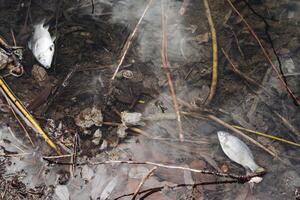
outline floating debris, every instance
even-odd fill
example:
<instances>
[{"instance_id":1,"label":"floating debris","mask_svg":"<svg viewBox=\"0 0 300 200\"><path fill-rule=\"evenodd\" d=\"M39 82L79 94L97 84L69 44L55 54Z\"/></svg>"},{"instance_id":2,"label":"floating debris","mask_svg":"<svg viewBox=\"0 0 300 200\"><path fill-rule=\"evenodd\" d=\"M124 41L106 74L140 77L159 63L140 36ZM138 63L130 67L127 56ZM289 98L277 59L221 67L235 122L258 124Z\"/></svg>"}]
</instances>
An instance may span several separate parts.
<instances>
[{"instance_id":1,"label":"floating debris","mask_svg":"<svg viewBox=\"0 0 300 200\"><path fill-rule=\"evenodd\" d=\"M31 72L33 77L36 81L40 82L44 81L48 79L48 75L45 69L42 67L38 65L33 65L32 72Z\"/></svg>"},{"instance_id":2,"label":"floating debris","mask_svg":"<svg viewBox=\"0 0 300 200\"><path fill-rule=\"evenodd\" d=\"M145 125L143 124L145 123L141 122L142 114L137 112L132 112L132 113L125 111L121 113L121 120L124 125Z\"/></svg>"},{"instance_id":3,"label":"floating debris","mask_svg":"<svg viewBox=\"0 0 300 200\"><path fill-rule=\"evenodd\" d=\"M94 125L98 126L102 126L103 118L101 110L97 108L95 106L91 108L87 108L81 111L79 115L75 118L75 121L76 125L82 128L89 128L93 126Z\"/></svg>"},{"instance_id":4,"label":"floating debris","mask_svg":"<svg viewBox=\"0 0 300 200\"><path fill-rule=\"evenodd\" d=\"M100 142L102 138L102 133L100 129L97 129L94 133L92 143L96 144L94 145L99 145Z\"/></svg>"},{"instance_id":5,"label":"floating debris","mask_svg":"<svg viewBox=\"0 0 300 200\"><path fill-rule=\"evenodd\" d=\"M223 151L231 160L241 165L247 170L249 169L253 172L260 172L264 171L264 169L256 164L254 160L252 152L246 144L238 138L226 132L222 131L217 131L219 141Z\"/></svg>"},{"instance_id":6,"label":"floating debris","mask_svg":"<svg viewBox=\"0 0 300 200\"><path fill-rule=\"evenodd\" d=\"M117 132L118 137L121 138L125 138L127 136L127 132L125 131L129 128L128 127L122 124L121 123L118 127Z\"/></svg>"},{"instance_id":7,"label":"floating debris","mask_svg":"<svg viewBox=\"0 0 300 200\"><path fill-rule=\"evenodd\" d=\"M0 48L0 70L5 68L7 65L13 61L7 54L6 56L6 52Z\"/></svg>"},{"instance_id":8,"label":"floating debris","mask_svg":"<svg viewBox=\"0 0 300 200\"><path fill-rule=\"evenodd\" d=\"M44 21L42 21L42 22L34 26L34 30L33 35L28 44L29 49L31 50L34 56L40 64L44 66L48 70L51 66L52 60L54 53L54 43L55 37L51 37L49 31L48 32L49 26L44 27Z\"/></svg>"}]
</instances>

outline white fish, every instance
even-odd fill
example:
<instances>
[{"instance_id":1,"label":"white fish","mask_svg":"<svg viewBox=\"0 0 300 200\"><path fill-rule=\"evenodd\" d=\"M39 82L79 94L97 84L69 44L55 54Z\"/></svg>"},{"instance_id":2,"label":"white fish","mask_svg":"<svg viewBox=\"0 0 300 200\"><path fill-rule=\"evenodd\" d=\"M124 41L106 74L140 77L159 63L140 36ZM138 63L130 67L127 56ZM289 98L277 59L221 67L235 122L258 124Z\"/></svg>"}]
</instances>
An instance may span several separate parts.
<instances>
[{"instance_id":1,"label":"white fish","mask_svg":"<svg viewBox=\"0 0 300 200\"><path fill-rule=\"evenodd\" d=\"M49 31L48 32L49 26L44 26L44 21L42 21L42 22L34 26L34 31L32 36L29 42L28 41L28 46L29 48L32 52L37 61L47 69L51 67L52 60L54 53L54 43L55 37L51 37Z\"/></svg>"},{"instance_id":2,"label":"white fish","mask_svg":"<svg viewBox=\"0 0 300 200\"><path fill-rule=\"evenodd\" d=\"M223 152L233 161L243 166L246 170L250 169L253 172L260 172L264 171L264 169L256 164L255 162L251 151L245 143L238 138L226 132L222 131L218 131L217 134L218 134L218 138L222 148Z\"/></svg>"}]
</instances>

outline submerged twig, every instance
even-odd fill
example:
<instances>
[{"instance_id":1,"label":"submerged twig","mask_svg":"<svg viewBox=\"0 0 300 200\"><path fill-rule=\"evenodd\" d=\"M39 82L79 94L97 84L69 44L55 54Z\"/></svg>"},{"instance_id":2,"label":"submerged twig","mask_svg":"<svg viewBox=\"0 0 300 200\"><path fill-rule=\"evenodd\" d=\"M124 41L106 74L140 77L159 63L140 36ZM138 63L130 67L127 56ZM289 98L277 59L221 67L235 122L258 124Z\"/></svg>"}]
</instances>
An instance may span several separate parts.
<instances>
[{"instance_id":1,"label":"submerged twig","mask_svg":"<svg viewBox=\"0 0 300 200\"><path fill-rule=\"evenodd\" d=\"M140 18L138 22L133 30L133 31L128 38L121 52L121 56L122 55L118 65L112 77L112 80L114 80L119 70L119 69L123 62L132 43L133 39L134 38L141 23L146 14L148 9L149 9L150 5L153 0L149 0Z\"/></svg>"},{"instance_id":2,"label":"submerged twig","mask_svg":"<svg viewBox=\"0 0 300 200\"><path fill-rule=\"evenodd\" d=\"M133 198L132 196L131 200L135 200L135 199L139 192L141 188L144 184L147 179L154 173L152 172L158 168L156 167L155 167L151 169L143 178L139 184L133 195Z\"/></svg>"},{"instance_id":3,"label":"submerged twig","mask_svg":"<svg viewBox=\"0 0 300 200\"><path fill-rule=\"evenodd\" d=\"M299 137L300 137L300 133L299 130L298 130L284 117L277 112L275 110L274 112L282 121L285 126L292 132Z\"/></svg>"},{"instance_id":4,"label":"submerged twig","mask_svg":"<svg viewBox=\"0 0 300 200\"><path fill-rule=\"evenodd\" d=\"M205 185L212 185L221 184L225 184L238 183L243 184L246 182L240 182L237 180L225 180L223 181L218 181L204 182L188 184L183 184L165 185L156 187L143 190L143 191L138 192L138 194L142 194L147 193L142 197L145 197L157 192L161 191L166 188L169 189L174 189L186 187L192 187L194 188L198 186ZM116 200L121 199L121 198L133 195L135 193L128 193L130 194L125 194L113 199Z\"/></svg>"},{"instance_id":5,"label":"submerged twig","mask_svg":"<svg viewBox=\"0 0 300 200\"><path fill-rule=\"evenodd\" d=\"M203 0L205 8L207 18L211 33L212 41L212 51L213 55L212 72L212 78L211 82L210 91L209 95L205 104L209 104L212 100L216 92L218 75L218 57L217 40L216 31L214 25L214 24L209 6L208 2L207 0Z\"/></svg>"},{"instance_id":6,"label":"submerged twig","mask_svg":"<svg viewBox=\"0 0 300 200\"><path fill-rule=\"evenodd\" d=\"M46 113L49 108L59 95L61 95L61 94L65 87L66 88L69 84L70 80L73 76L79 67L79 66L77 63L69 72L64 79L61 84L56 90L52 97L51 97L47 103L46 107L44 112Z\"/></svg>"},{"instance_id":7,"label":"submerged twig","mask_svg":"<svg viewBox=\"0 0 300 200\"><path fill-rule=\"evenodd\" d=\"M13 108L11 107L13 106L9 106L14 116L23 130L24 130L26 136L29 140L32 146L34 147L34 144L27 130L19 118L16 114ZM8 105L10 105L9 102L10 101L7 101Z\"/></svg>"},{"instance_id":8,"label":"submerged twig","mask_svg":"<svg viewBox=\"0 0 300 200\"><path fill-rule=\"evenodd\" d=\"M285 139L281 138L268 134L262 132L256 131L249 129L238 126L233 125L233 127L239 129L239 130L243 130L247 132L252 133L265 137L275 140L286 143L292 145L299 147L300 147L300 144L298 143L293 142Z\"/></svg>"},{"instance_id":9,"label":"submerged twig","mask_svg":"<svg viewBox=\"0 0 300 200\"><path fill-rule=\"evenodd\" d=\"M276 72L277 76L281 83L287 91L291 98L295 101L296 105L300 106L300 100L289 87L280 73L273 62L268 54L267 50L264 47L262 43L252 28L245 19L242 15L233 4L231 1L232 0L227 0L227 1L234 11L241 19L244 23L253 37L254 37L261 49L265 57L275 72Z\"/></svg>"},{"instance_id":10,"label":"submerged twig","mask_svg":"<svg viewBox=\"0 0 300 200\"><path fill-rule=\"evenodd\" d=\"M249 180L254 177L260 176L260 177L265 175L266 171L251 174L247 175L240 175L229 173L225 173L214 171L198 169L191 168L187 167L172 165L170 165L159 163L148 161L144 161L122 160L109 160L107 161L78 163L78 165L83 165L88 164L95 165L114 164L118 163L119 164L124 164L143 165L150 165L158 167L170 169L174 169L188 171L196 173L207 174L225 178L229 178L236 179L240 181L247 180Z\"/></svg>"},{"instance_id":11,"label":"submerged twig","mask_svg":"<svg viewBox=\"0 0 300 200\"><path fill-rule=\"evenodd\" d=\"M184 139L183 130L182 125L180 112L178 104L174 86L172 80L171 71L170 71L168 58L167 51L167 44L166 25L166 16L164 10L164 1L161 1L161 5L162 13L161 11L162 17L161 21L162 19L161 25L162 23L162 42L161 53L162 65L166 75L169 87L169 88L172 98L174 109L176 113L177 119L177 123L179 134L179 139L182 140Z\"/></svg>"},{"instance_id":12,"label":"submerged twig","mask_svg":"<svg viewBox=\"0 0 300 200\"><path fill-rule=\"evenodd\" d=\"M175 142L188 143L201 145L205 144L209 144L209 142L204 140L203 141L201 140L190 140L186 139L182 140L169 138L157 137L153 137L148 133L141 129L134 127L130 127L129 129L134 132L138 134L142 135L149 139L153 140L169 142Z\"/></svg>"},{"instance_id":13,"label":"submerged twig","mask_svg":"<svg viewBox=\"0 0 300 200\"><path fill-rule=\"evenodd\" d=\"M92 8L92 14L94 14L95 7L94 2L94 0L91 0Z\"/></svg>"},{"instance_id":14,"label":"submerged twig","mask_svg":"<svg viewBox=\"0 0 300 200\"><path fill-rule=\"evenodd\" d=\"M15 140L26 149L27 149L27 146L24 145L23 142L18 139L12 130L11 127L8 126L7 128L10 133ZM21 148L20 150L23 152L24 152Z\"/></svg>"},{"instance_id":15,"label":"submerged twig","mask_svg":"<svg viewBox=\"0 0 300 200\"><path fill-rule=\"evenodd\" d=\"M14 29L10 29L10 30L12 37L14 45L14 46L18 46L17 45L15 37L13 30Z\"/></svg>"},{"instance_id":16,"label":"submerged twig","mask_svg":"<svg viewBox=\"0 0 300 200\"><path fill-rule=\"evenodd\" d=\"M263 89L267 94L269 94L265 88L261 85L257 83L258 82L253 79L249 77L239 70L237 67L230 58L229 56L223 48L221 48L222 52L226 58L232 68L233 71L237 74L243 78L248 82L259 88Z\"/></svg>"},{"instance_id":17,"label":"submerged twig","mask_svg":"<svg viewBox=\"0 0 300 200\"><path fill-rule=\"evenodd\" d=\"M77 162L77 156L78 140L78 136L79 135L75 134L73 144L73 156L71 158L71 163L73 163L72 167L71 165L71 170L73 174L71 175L74 175L75 170Z\"/></svg>"},{"instance_id":18,"label":"submerged twig","mask_svg":"<svg viewBox=\"0 0 300 200\"><path fill-rule=\"evenodd\" d=\"M0 157L21 157L26 155L30 155L32 153L20 153L12 154L0 153Z\"/></svg>"}]
</instances>

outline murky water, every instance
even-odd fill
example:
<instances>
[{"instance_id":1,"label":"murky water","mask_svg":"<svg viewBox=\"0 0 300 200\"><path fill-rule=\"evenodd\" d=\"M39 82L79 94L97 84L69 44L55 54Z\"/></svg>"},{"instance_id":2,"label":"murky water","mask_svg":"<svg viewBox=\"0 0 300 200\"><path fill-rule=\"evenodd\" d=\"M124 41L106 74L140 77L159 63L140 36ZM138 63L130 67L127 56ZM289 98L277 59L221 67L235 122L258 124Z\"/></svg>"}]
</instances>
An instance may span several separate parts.
<instances>
[{"instance_id":1,"label":"murky water","mask_svg":"<svg viewBox=\"0 0 300 200\"><path fill-rule=\"evenodd\" d=\"M216 96L209 105L204 105L210 91L212 58L211 35L202 1L152 1L137 31L116 79L111 83L111 78L121 58L123 47L139 20L149 1L120 0L116 1L105 0L55 1L12 1L0 0L0 36L14 46L13 35L17 46L24 46L23 65L26 73L21 77L7 76L8 67L1 70L1 74L18 97L27 106L51 137L64 148L65 158L55 157L55 153L48 147L42 138L29 129L29 133L34 143L33 148L14 116L7 110L5 99L0 96L0 125L1 167L1 179L6 181L7 187L0 183L0 195L5 199L25 198L29 199L114 199L125 194L134 193L143 178L153 169L153 175L147 178L140 191L165 185L186 184L224 180L215 176L196 173L179 169L156 168L152 165L118 163L97 165L91 163L115 160L149 162L244 175L246 171L239 165L232 162L222 151L217 136L217 130L228 131L246 142L253 154L256 162L268 171L259 184L218 184L172 189L166 187L160 191L149 195L144 199L295 199L300 196L299 151L300 131L299 109L288 94L256 42L243 23L231 9L227 1L209 1L218 39L218 84ZM281 67L287 83L294 95L300 96L300 60L299 41L300 5L298 1L249 1L250 6L241 0L234 4L257 34L277 68ZM36 62L26 45L31 33L32 25L43 19L47 19L51 35L57 35L53 65L42 78L32 67ZM161 55L162 43L162 11L166 16L167 50L170 70L181 114L184 142L179 140L178 125L166 75L162 67ZM212 115L227 123L273 135L294 142L297 146L242 131L279 156L273 156L208 116ZM126 127L122 126L120 115L123 111L142 113L143 124ZM221 48L225 50L242 73L254 81L250 81L233 71ZM68 82L63 82L75 65L79 67ZM70 165L72 155L76 148L76 164ZM100 113L105 123L98 122ZM131 199L131 195L120 199ZM22 188L18 182L26 184Z\"/></svg>"}]
</instances>

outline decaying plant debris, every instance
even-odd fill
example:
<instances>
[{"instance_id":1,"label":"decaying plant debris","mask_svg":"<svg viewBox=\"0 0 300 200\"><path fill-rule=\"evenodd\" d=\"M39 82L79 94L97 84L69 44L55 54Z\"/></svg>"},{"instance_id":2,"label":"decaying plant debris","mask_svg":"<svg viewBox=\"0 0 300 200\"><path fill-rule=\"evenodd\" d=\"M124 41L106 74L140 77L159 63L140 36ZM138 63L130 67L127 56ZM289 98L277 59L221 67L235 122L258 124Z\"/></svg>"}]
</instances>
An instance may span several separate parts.
<instances>
[{"instance_id":1,"label":"decaying plant debris","mask_svg":"<svg viewBox=\"0 0 300 200\"><path fill-rule=\"evenodd\" d=\"M251 1L215 0L78 0L45 1L35 0L0 1L0 91L0 182L0 199L202 199L299 199L300 177L300 156L299 152L300 130L299 102L300 46L299 38L300 5L297 0L278 1L266 0ZM226 157L218 141L217 131L228 131L250 146L256 163L266 170L249 173ZM36 61L27 46L34 25L44 19L49 27L50 34L56 36L52 67L46 70Z\"/></svg>"}]
</instances>

